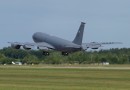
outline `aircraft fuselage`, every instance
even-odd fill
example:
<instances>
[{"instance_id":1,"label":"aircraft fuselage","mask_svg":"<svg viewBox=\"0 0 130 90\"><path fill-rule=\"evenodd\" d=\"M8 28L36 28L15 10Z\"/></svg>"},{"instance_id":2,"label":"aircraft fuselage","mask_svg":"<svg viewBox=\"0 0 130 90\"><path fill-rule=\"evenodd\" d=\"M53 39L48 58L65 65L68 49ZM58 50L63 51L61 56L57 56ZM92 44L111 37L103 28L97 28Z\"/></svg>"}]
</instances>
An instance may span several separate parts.
<instances>
[{"instance_id":1,"label":"aircraft fuselage","mask_svg":"<svg viewBox=\"0 0 130 90\"><path fill-rule=\"evenodd\" d=\"M78 45L71 42L72 41L64 40L64 39L53 36L40 32L38 32L34 33L34 35L32 37L35 43L38 43L43 42L47 43L51 45L55 48L55 50L66 52L71 52L80 51L82 49L81 45Z\"/></svg>"}]
</instances>

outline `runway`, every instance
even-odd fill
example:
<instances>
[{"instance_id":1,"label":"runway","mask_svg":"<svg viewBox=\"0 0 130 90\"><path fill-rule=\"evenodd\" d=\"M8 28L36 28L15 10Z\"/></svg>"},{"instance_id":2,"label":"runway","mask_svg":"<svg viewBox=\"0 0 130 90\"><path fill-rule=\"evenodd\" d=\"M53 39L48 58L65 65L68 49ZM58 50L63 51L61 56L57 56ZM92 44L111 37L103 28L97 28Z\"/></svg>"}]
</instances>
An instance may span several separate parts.
<instances>
[{"instance_id":1,"label":"runway","mask_svg":"<svg viewBox=\"0 0 130 90\"><path fill-rule=\"evenodd\" d=\"M61 66L63 65L20 65L22 66L16 65L8 65L4 66L0 66L0 68L44 68L42 69L47 68L49 69L50 68L54 69L52 68L57 69L109 69L113 70L111 69L118 70L130 70L130 66L129 65L123 66L119 66L121 65L117 66L119 65L111 66L93 66L95 65L89 66L91 65L87 66L75 66L71 65L73 66L67 65L63 66L65 65Z\"/></svg>"}]
</instances>

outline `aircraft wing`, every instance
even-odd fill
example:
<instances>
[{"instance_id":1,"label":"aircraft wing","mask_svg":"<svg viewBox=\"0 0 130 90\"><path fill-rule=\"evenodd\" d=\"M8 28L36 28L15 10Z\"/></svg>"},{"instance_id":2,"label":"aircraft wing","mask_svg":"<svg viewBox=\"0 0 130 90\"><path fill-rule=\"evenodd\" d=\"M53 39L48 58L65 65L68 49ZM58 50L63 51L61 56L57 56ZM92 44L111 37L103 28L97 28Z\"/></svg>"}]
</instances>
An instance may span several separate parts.
<instances>
[{"instance_id":1,"label":"aircraft wing","mask_svg":"<svg viewBox=\"0 0 130 90\"><path fill-rule=\"evenodd\" d=\"M54 50L55 49L54 46L53 46L49 44L44 42L39 42L41 43L35 43L33 44L39 48L37 49L50 49Z\"/></svg>"},{"instance_id":2,"label":"aircraft wing","mask_svg":"<svg viewBox=\"0 0 130 90\"><path fill-rule=\"evenodd\" d=\"M26 45L34 46L35 43L31 43L25 42L26 43L16 42L7 42L11 44L23 46Z\"/></svg>"},{"instance_id":3,"label":"aircraft wing","mask_svg":"<svg viewBox=\"0 0 130 90\"><path fill-rule=\"evenodd\" d=\"M44 49L42 50L46 49L44 50L51 49L56 49L51 45L49 44L44 42L36 43L31 43L27 42L23 43L19 42L7 42L11 44L11 47L15 48L15 47L19 46L23 46L24 49L31 49L33 47L37 47L39 49Z\"/></svg>"},{"instance_id":4,"label":"aircraft wing","mask_svg":"<svg viewBox=\"0 0 130 90\"><path fill-rule=\"evenodd\" d=\"M70 45L69 46L65 46L63 47L70 48L81 48L81 46L79 45L74 46Z\"/></svg>"},{"instance_id":5,"label":"aircraft wing","mask_svg":"<svg viewBox=\"0 0 130 90\"><path fill-rule=\"evenodd\" d=\"M109 44L122 44L122 42L101 42L100 44L104 45Z\"/></svg>"},{"instance_id":6,"label":"aircraft wing","mask_svg":"<svg viewBox=\"0 0 130 90\"><path fill-rule=\"evenodd\" d=\"M123 44L120 42L91 42L89 43L84 43L83 42L82 47L87 50L88 48L95 49L99 49L97 48L102 47L102 45L106 45L115 44Z\"/></svg>"}]
</instances>

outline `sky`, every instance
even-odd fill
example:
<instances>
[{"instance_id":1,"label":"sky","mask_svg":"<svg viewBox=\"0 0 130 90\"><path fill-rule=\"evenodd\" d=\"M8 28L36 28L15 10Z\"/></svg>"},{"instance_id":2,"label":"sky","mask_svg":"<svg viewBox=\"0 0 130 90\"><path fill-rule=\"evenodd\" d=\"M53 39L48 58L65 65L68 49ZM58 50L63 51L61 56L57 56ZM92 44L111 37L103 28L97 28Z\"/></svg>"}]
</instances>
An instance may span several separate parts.
<instances>
[{"instance_id":1,"label":"sky","mask_svg":"<svg viewBox=\"0 0 130 90\"><path fill-rule=\"evenodd\" d=\"M86 23L83 42L85 43L94 42L120 42L124 43L120 45L105 46L104 48L110 47L129 48L130 46L130 39L129 41L130 33L130 0L0 0L0 48L7 47L11 45L6 42L16 42L14 41L21 42L33 42L32 37L33 33L38 32L42 32L47 33L51 35L57 36L71 41L73 40L76 34L78 29L81 22L86 22Z\"/></svg>"}]
</instances>

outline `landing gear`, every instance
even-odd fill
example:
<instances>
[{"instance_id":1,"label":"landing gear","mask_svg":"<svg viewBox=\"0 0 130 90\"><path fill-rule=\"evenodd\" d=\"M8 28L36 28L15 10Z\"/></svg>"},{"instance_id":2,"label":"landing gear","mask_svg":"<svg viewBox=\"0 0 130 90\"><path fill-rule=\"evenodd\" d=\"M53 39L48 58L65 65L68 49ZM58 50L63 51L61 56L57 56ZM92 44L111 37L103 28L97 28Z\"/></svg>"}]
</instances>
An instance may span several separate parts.
<instances>
[{"instance_id":1,"label":"landing gear","mask_svg":"<svg viewBox=\"0 0 130 90\"><path fill-rule=\"evenodd\" d=\"M67 52L62 52L63 57L64 56L68 56L70 54Z\"/></svg>"},{"instance_id":2,"label":"landing gear","mask_svg":"<svg viewBox=\"0 0 130 90\"><path fill-rule=\"evenodd\" d=\"M43 55L48 56L51 54L48 52L43 51Z\"/></svg>"},{"instance_id":3,"label":"landing gear","mask_svg":"<svg viewBox=\"0 0 130 90\"><path fill-rule=\"evenodd\" d=\"M45 51L43 51L43 55L45 56L49 56L51 54L49 52ZM67 52L62 52L63 57L64 56L68 56L70 54Z\"/></svg>"}]
</instances>

